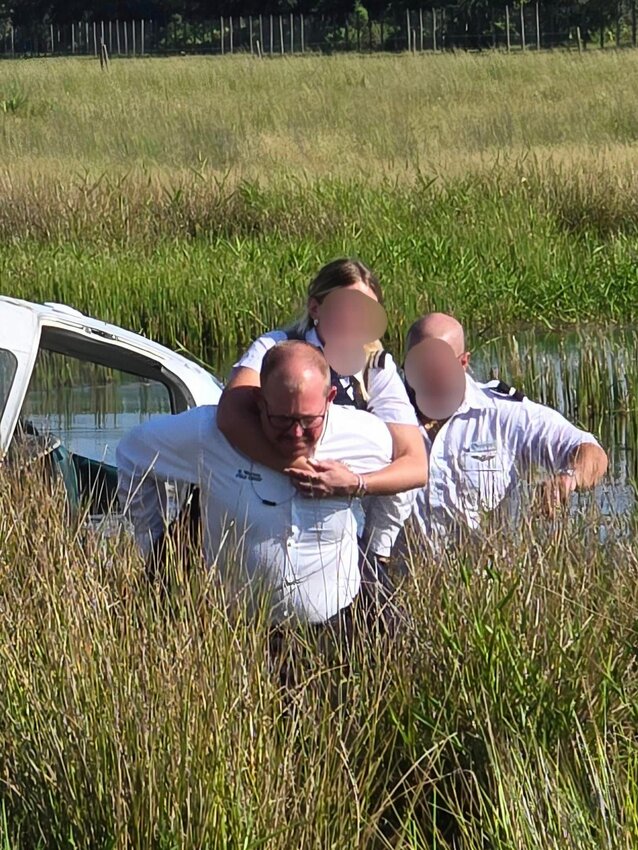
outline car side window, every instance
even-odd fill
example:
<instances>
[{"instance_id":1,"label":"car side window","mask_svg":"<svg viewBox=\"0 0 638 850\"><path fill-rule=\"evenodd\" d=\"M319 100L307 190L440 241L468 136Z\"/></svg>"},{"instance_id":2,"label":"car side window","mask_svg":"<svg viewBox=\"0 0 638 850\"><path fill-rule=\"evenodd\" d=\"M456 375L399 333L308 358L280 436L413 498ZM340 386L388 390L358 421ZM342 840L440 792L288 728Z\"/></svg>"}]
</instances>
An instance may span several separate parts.
<instances>
[{"instance_id":1,"label":"car side window","mask_svg":"<svg viewBox=\"0 0 638 850\"><path fill-rule=\"evenodd\" d=\"M154 416L171 413L171 393L162 382L40 348L38 354L21 414L22 423L28 423L38 433L53 434L72 455L111 466L115 464L115 449L121 437L136 425Z\"/></svg>"},{"instance_id":2,"label":"car side window","mask_svg":"<svg viewBox=\"0 0 638 850\"><path fill-rule=\"evenodd\" d=\"M17 360L15 356L12 352L5 349L0 349L0 418L4 411L13 382L17 368Z\"/></svg>"}]
</instances>

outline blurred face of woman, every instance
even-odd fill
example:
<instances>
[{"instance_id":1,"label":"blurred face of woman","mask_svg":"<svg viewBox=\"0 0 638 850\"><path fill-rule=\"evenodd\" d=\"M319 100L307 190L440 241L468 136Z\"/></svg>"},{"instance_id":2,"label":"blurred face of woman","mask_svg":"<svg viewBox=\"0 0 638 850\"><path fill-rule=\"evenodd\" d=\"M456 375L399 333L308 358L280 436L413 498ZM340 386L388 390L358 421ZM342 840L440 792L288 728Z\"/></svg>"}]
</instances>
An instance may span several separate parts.
<instances>
[{"instance_id":1,"label":"blurred face of woman","mask_svg":"<svg viewBox=\"0 0 638 850\"><path fill-rule=\"evenodd\" d=\"M315 301L314 310L309 306L310 315L315 315L317 333L324 345L324 353L332 368L341 375L352 375L362 370L365 364L365 346L383 335L387 325L387 317L374 292L363 283L357 283L351 286L339 288L328 293L320 303Z\"/></svg>"}]
</instances>

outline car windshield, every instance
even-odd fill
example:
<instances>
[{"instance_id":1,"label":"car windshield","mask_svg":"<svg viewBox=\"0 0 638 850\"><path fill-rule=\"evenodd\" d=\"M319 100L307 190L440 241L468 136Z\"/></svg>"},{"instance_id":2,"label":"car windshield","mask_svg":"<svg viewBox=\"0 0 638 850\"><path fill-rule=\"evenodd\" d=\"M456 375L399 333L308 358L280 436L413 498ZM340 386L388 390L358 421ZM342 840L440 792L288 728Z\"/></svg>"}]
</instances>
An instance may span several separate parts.
<instances>
[{"instance_id":1,"label":"car windshield","mask_svg":"<svg viewBox=\"0 0 638 850\"><path fill-rule=\"evenodd\" d=\"M17 360L13 353L5 349L0 349L0 418L3 414L15 375L17 367Z\"/></svg>"}]
</instances>

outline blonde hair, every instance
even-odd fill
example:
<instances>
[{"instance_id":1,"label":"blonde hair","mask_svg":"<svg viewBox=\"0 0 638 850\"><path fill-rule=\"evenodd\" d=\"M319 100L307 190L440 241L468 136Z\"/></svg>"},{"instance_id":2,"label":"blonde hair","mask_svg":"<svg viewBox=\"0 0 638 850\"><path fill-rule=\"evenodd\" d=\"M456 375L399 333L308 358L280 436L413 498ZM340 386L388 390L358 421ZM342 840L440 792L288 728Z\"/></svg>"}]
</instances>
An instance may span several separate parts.
<instances>
[{"instance_id":1,"label":"blonde hair","mask_svg":"<svg viewBox=\"0 0 638 850\"><path fill-rule=\"evenodd\" d=\"M383 294L380 282L376 275L361 262L346 258L341 258L332 261L321 268L308 287L307 295L308 299L305 313L299 320L288 326L285 330L301 338L305 337L306 332L313 327L313 321L309 314L308 303L312 298L321 303L328 294L338 289L348 287L360 282L372 291L381 305L383 305ZM367 363L363 375L367 375L371 361L375 354L384 349L380 339L366 344L365 349L367 357ZM365 400L369 399L364 379L362 389Z\"/></svg>"},{"instance_id":2,"label":"blonde hair","mask_svg":"<svg viewBox=\"0 0 638 850\"><path fill-rule=\"evenodd\" d=\"M340 258L332 261L321 268L308 287L306 309L304 315L285 330L303 335L314 326L308 310L308 302L313 299L321 303L328 294L338 289L348 287L360 282L372 291L380 304L383 304L383 295L380 283L375 274L363 264L355 260L344 258Z\"/></svg>"}]
</instances>

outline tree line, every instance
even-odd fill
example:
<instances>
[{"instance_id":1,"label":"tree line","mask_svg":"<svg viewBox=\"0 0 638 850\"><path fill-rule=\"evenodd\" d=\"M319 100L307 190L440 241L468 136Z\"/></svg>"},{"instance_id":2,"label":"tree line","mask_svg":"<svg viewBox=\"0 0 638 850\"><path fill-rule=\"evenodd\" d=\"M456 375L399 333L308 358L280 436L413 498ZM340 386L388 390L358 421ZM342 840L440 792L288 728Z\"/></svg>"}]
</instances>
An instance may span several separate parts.
<instances>
[{"instance_id":1,"label":"tree line","mask_svg":"<svg viewBox=\"0 0 638 850\"><path fill-rule=\"evenodd\" d=\"M489 47L495 31L504 27L506 0L458 0L453 4L440 0L313 0L0 0L0 26L31 27L68 24L81 21L151 20L161 27L178 21L195 24L222 16L238 16L299 13L336 22L350 21L357 25L364 25L371 21L398 20L406 9L439 10L444 9L449 46ZM577 28L586 46L589 41L604 40L606 31L610 33L609 40L618 40L621 30L630 31L636 41L636 0L543 0L538 3L544 29L549 35L544 38L545 46L559 43ZM535 0L522 0L527 7L536 6ZM510 8L518 8L512 0Z\"/></svg>"}]
</instances>

